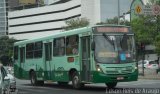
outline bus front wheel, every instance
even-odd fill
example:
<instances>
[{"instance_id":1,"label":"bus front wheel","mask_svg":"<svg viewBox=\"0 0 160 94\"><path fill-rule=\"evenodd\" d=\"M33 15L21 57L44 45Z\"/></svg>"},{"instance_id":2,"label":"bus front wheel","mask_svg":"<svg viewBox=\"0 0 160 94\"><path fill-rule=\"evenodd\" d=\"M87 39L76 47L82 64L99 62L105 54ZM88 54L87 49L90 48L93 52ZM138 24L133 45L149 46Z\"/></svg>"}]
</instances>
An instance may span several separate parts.
<instances>
[{"instance_id":1,"label":"bus front wheel","mask_svg":"<svg viewBox=\"0 0 160 94\"><path fill-rule=\"evenodd\" d=\"M73 88L78 89L82 88L84 85L84 84L80 82L79 74L76 72L74 72L72 76L72 82Z\"/></svg>"},{"instance_id":2,"label":"bus front wheel","mask_svg":"<svg viewBox=\"0 0 160 94\"><path fill-rule=\"evenodd\" d=\"M105 83L108 88L115 88L117 84L117 82L114 82L110 83Z\"/></svg>"},{"instance_id":3,"label":"bus front wheel","mask_svg":"<svg viewBox=\"0 0 160 94\"><path fill-rule=\"evenodd\" d=\"M68 85L68 82L62 82L58 81L58 84L61 85Z\"/></svg>"}]
</instances>

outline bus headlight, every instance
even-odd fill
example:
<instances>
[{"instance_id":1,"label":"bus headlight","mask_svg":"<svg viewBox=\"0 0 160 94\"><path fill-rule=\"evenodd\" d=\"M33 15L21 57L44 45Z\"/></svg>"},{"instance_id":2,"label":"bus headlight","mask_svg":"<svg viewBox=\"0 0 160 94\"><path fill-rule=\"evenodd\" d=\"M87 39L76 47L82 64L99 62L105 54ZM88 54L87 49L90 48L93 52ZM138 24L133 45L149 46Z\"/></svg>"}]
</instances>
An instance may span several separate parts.
<instances>
[{"instance_id":1,"label":"bus headlight","mask_svg":"<svg viewBox=\"0 0 160 94\"><path fill-rule=\"evenodd\" d=\"M101 71L101 69L99 68L97 68L97 71Z\"/></svg>"},{"instance_id":2,"label":"bus headlight","mask_svg":"<svg viewBox=\"0 0 160 94\"><path fill-rule=\"evenodd\" d=\"M103 72L100 66L98 65L96 65L96 70L99 72Z\"/></svg>"},{"instance_id":3,"label":"bus headlight","mask_svg":"<svg viewBox=\"0 0 160 94\"><path fill-rule=\"evenodd\" d=\"M133 66L132 72L136 71L137 69L138 71L138 67L136 65L134 68Z\"/></svg>"},{"instance_id":4,"label":"bus headlight","mask_svg":"<svg viewBox=\"0 0 160 94\"><path fill-rule=\"evenodd\" d=\"M135 71L136 70L139 68L135 67Z\"/></svg>"}]
</instances>

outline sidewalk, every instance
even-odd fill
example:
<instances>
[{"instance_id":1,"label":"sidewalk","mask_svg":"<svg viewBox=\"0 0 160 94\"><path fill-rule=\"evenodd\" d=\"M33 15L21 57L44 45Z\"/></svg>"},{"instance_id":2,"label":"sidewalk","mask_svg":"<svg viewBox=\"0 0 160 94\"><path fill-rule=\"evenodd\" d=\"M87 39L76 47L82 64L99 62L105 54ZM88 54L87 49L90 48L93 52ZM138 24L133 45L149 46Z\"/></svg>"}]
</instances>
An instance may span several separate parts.
<instances>
[{"instance_id":1,"label":"sidewalk","mask_svg":"<svg viewBox=\"0 0 160 94\"><path fill-rule=\"evenodd\" d=\"M143 77L143 75L139 75L138 78L141 79L145 79L156 80L160 80L160 73L159 71L157 75L156 70L145 70L144 75ZM140 72L141 74L143 73L141 72Z\"/></svg>"},{"instance_id":2,"label":"sidewalk","mask_svg":"<svg viewBox=\"0 0 160 94\"><path fill-rule=\"evenodd\" d=\"M142 76L140 75L139 74L138 79L143 79L156 80L160 80L160 75L146 75Z\"/></svg>"}]
</instances>

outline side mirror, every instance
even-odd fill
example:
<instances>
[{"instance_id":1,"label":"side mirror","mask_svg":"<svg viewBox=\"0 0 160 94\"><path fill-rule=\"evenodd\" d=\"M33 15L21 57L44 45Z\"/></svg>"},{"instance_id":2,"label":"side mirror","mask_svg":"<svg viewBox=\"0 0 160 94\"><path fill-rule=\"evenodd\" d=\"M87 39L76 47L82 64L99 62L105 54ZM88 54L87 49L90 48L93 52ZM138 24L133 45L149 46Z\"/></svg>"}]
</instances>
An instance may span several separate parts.
<instances>
[{"instance_id":1,"label":"side mirror","mask_svg":"<svg viewBox=\"0 0 160 94\"><path fill-rule=\"evenodd\" d=\"M95 49L95 42L93 41L91 45L91 50L94 51Z\"/></svg>"}]
</instances>

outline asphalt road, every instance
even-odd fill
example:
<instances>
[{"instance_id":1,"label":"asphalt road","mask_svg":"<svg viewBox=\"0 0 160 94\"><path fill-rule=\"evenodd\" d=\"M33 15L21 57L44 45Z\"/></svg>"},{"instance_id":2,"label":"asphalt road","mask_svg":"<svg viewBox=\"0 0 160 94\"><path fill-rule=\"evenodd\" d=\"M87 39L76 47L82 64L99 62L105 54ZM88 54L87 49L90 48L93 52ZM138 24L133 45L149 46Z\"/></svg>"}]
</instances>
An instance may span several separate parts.
<instances>
[{"instance_id":1,"label":"asphalt road","mask_svg":"<svg viewBox=\"0 0 160 94\"><path fill-rule=\"evenodd\" d=\"M71 84L65 86L61 86L56 83L45 83L45 85L43 86L32 86L30 85L30 81L26 80L21 80L17 79L17 88L18 88L16 92L12 93L13 94L160 94L160 80L140 80L133 82L128 82L118 83L117 87L114 89L107 89L105 85L103 84L92 84L86 85L83 89L79 90L74 90L71 85Z\"/></svg>"}]
</instances>

